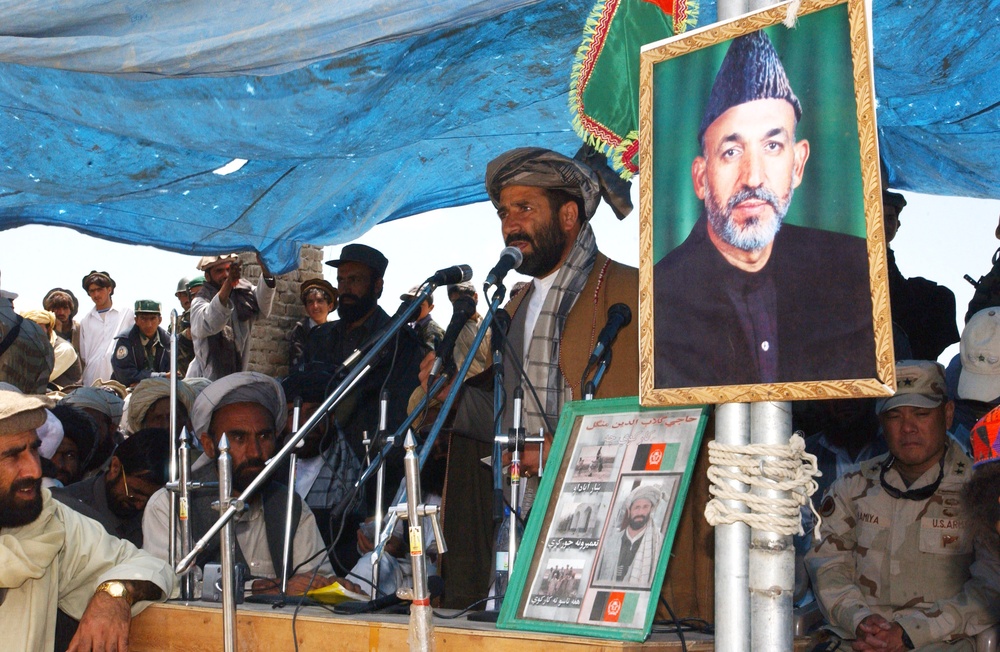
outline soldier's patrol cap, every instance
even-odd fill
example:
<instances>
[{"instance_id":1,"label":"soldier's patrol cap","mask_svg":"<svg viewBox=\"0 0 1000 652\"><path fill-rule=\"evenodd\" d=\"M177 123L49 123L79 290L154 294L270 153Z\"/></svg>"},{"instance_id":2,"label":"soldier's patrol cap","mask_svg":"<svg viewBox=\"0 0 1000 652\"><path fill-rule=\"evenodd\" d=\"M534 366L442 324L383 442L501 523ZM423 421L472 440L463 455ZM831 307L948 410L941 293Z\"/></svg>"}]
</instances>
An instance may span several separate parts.
<instances>
[{"instance_id":1,"label":"soldier's patrol cap","mask_svg":"<svg viewBox=\"0 0 1000 652\"><path fill-rule=\"evenodd\" d=\"M404 293L400 295L400 301L406 301L415 298L419 292L421 287L422 286L418 285L411 288L411 289ZM429 294L426 299L428 305L434 305L433 294Z\"/></svg>"},{"instance_id":2,"label":"soldier's patrol cap","mask_svg":"<svg viewBox=\"0 0 1000 652\"><path fill-rule=\"evenodd\" d=\"M894 408L905 406L928 408L936 407L947 400L944 367L939 363L926 360L901 360L896 363L897 390L895 394L891 397L876 400L876 413L880 415Z\"/></svg>"},{"instance_id":3,"label":"soldier's patrol cap","mask_svg":"<svg viewBox=\"0 0 1000 652\"><path fill-rule=\"evenodd\" d=\"M194 278L189 281L186 285L187 289L190 291L198 287L203 286L206 282L205 276L201 275Z\"/></svg>"},{"instance_id":4,"label":"soldier's patrol cap","mask_svg":"<svg viewBox=\"0 0 1000 652\"><path fill-rule=\"evenodd\" d=\"M387 258L378 250L366 245L360 244L349 244L344 247L341 252L340 258L326 262L325 264L334 267L338 267L345 262L356 262L367 266L373 270L377 278L383 278L388 264Z\"/></svg>"},{"instance_id":5,"label":"soldier's patrol cap","mask_svg":"<svg viewBox=\"0 0 1000 652\"><path fill-rule=\"evenodd\" d=\"M135 302L134 307L134 314L154 314L161 315L161 307L159 302L147 299L140 299Z\"/></svg>"},{"instance_id":6,"label":"soldier's patrol cap","mask_svg":"<svg viewBox=\"0 0 1000 652\"><path fill-rule=\"evenodd\" d=\"M901 211L907 204L905 197L899 193L887 190L883 190L882 197L883 203L894 207Z\"/></svg>"}]
</instances>

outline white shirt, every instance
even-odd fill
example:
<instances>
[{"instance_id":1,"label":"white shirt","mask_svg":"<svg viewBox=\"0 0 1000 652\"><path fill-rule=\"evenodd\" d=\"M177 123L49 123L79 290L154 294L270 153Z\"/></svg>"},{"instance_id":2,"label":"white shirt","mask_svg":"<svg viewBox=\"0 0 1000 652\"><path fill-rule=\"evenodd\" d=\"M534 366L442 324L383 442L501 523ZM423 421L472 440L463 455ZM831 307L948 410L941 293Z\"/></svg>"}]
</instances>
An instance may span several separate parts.
<instances>
[{"instance_id":1,"label":"white shirt","mask_svg":"<svg viewBox=\"0 0 1000 652\"><path fill-rule=\"evenodd\" d=\"M554 284L557 274L553 272L543 279L533 278L533 290L531 295L528 300L525 316L525 324L523 350L523 359L527 359L528 353L535 325L540 314L546 297L549 291Z\"/></svg>"},{"instance_id":2,"label":"white shirt","mask_svg":"<svg viewBox=\"0 0 1000 652\"><path fill-rule=\"evenodd\" d=\"M111 361L115 338L120 333L129 331L134 324L134 314L132 308L118 309L113 306L104 312L98 312L95 305L80 322L80 355L83 366L82 386L90 387L96 379L111 380L113 371Z\"/></svg>"}]
</instances>

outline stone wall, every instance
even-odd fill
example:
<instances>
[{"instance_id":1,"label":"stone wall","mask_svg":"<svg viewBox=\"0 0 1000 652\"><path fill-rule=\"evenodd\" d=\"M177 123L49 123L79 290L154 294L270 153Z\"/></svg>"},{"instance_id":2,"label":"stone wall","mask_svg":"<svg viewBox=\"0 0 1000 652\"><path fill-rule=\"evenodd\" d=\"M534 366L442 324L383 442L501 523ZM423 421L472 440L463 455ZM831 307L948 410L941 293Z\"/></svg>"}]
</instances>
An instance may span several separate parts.
<instances>
[{"instance_id":1,"label":"stone wall","mask_svg":"<svg viewBox=\"0 0 1000 652\"><path fill-rule=\"evenodd\" d=\"M270 317L257 322L254 327L249 369L277 377L288 375L289 337L295 323L305 318L306 313L299 297L299 287L304 280L323 277L323 248L309 245L301 248L299 269L276 277L276 293ZM260 283L260 268L257 264L255 254L241 254L245 277L254 284Z\"/></svg>"}]
</instances>

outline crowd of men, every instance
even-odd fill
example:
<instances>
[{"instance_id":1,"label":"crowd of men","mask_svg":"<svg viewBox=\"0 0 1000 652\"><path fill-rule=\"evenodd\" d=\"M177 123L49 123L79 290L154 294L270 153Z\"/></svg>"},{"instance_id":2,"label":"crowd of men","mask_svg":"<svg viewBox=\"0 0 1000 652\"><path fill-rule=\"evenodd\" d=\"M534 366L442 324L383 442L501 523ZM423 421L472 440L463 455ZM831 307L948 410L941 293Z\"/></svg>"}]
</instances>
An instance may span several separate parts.
<instances>
[{"instance_id":1,"label":"crowd of men","mask_svg":"<svg viewBox=\"0 0 1000 652\"><path fill-rule=\"evenodd\" d=\"M165 487L172 392L176 394L176 418L198 450L191 477L198 482L218 481L216 461L225 449L232 459L235 496L246 490L292 430L292 414L308 420L340 379L344 362L383 333L392 318L379 304L389 260L374 247L350 243L328 264L336 269L336 286L320 278L302 284L300 296L306 316L289 335L289 374L279 379L248 369L255 323L271 313L277 282L263 264L259 284L249 283L236 253L201 258L202 277L179 283L177 295L185 311L177 339L183 378L169 378L171 334L161 328L161 305L146 299L126 307L114 305L115 282L107 272L92 271L81 282L94 307L77 323L78 301L69 289L55 288L44 297L43 310L18 317L7 294L0 301L0 389L0 612L27 649L58 647L74 638L80 649L124 649L131 612L173 593L175 579L168 564L170 496ZM1000 620L1000 570L996 468L1000 396L1000 307L973 314L961 336L961 354L950 373L933 360L958 334L920 332L949 320L921 321L896 310L932 310L937 303L895 297L918 293L892 264L893 321L910 325L911 337L899 337L898 392L877 401L818 402L796 413L824 470L824 493L814 497L823 520L820 540L803 545L804 562L832 638L860 650L972 649L971 638ZM638 314L639 271L602 255L589 220L610 191L590 165L546 149L525 146L499 155L485 169L486 189L499 217L502 241L524 254L519 271L532 279L511 293L505 337L516 357L503 356L506 396L522 383L533 386L520 417L525 430L546 434L545 456L564 404L583 396L582 378L609 307L622 302ZM351 571L371 545L363 523L374 511L378 490L367 484L357 496L354 487L379 432L393 432L428 392L428 380L447 333L432 320L433 298L427 298L345 398L314 427L298 450L295 487L284 487L277 472L235 519L236 556L249 570L248 591L273 593L286 566L290 594L337 583L365 593L364 573ZM446 287L449 301L471 303L456 339L456 364L473 355L476 360L434 461L424 468L424 489L442 497L447 555L435 560L444 578L443 605L464 608L488 595L493 534L493 476L478 460L493 453L493 392L488 343L472 351L477 293L469 283ZM717 138L752 151L758 137L788 145L766 150L783 157L787 200L802 171L809 149L795 146L794 131L801 109L778 64L734 97L721 92L706 112L701 136L707 152L693 174L707 203L727 203L724 193L752 185L738 175L723 185L711 148ZM621 501L621 528L610 533L596 572L602 581L649 587L665 530L650 514L664 497L658 487L642 485ZM678 614L712 619L711 549L697 499L683 509L662 594ZM758 191L699 222L689 248L711 257L720 221L730 220L722 256L746 263L737 214L767 211L776 177L757 174ZM774 342L744 365L766 382L799 376L784 356L796 342L774 339L786 331L752 306L720 320ZM637 395L639 373L638 325L623 328L597 398ZM195 495L189 517L196 537L215 521L211 495ZM522 458L526 509L531 509L540 461L537 451ZM386 459L384 493L393 495L403 476L397 454ZM761 109L778 111L780 125L760 136L746 125L758 125ZM975 508L992 499L992 510L974 512L991 527L974 527L963 506L963 495ZM293 490L292 547L284 559L284 531L289 492ZM757 39L742 56L772 58L770 45ZM781 262L771 240L748 249ZM197 564L219 562L218 545L203 550ZM769 296L782 287L780 276L755 289ZM902 202L888 192L887 213ZM719 373L731 359L709 369Z\"/></svg>"}]
</instances>

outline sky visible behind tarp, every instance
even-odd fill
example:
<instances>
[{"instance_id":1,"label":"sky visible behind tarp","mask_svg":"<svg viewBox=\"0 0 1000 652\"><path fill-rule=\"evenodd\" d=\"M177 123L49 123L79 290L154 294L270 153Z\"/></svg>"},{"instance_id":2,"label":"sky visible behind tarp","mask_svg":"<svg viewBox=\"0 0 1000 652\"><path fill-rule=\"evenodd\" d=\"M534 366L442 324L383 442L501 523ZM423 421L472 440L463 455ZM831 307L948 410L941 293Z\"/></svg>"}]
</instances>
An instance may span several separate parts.
<instances>
[{"instance_id":1,"label":"sky visible behind tarp","mask_svg":"<svg viewBox=\"0 0 1000 652\"><path fill-rule=\"evenodd\" d=\"M481 178L487 161L510 147L541 144L571 155L580 145L570 127L567 94L569 75L592 0L491 1L241 2L206 3L190 0L121 3L79 0L67 2L0 2L0 142L6 157L0 168L0 230L26 224L65 225L107 239L196 254L256 248L278 273L295 267L300 244L332 244L355 239L379 222L486 199ZM1000 0L960 0L943 7L895 0L874 0L875 78L883 149L893 187L976 197L1000 197L997 80ZM242 168L225 176L212 173L234 159L248 159ZM715 19L714 2L702 2L699 18L704 23Z\"/></svg>"}]
</instances>

